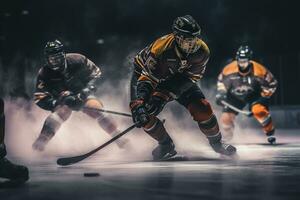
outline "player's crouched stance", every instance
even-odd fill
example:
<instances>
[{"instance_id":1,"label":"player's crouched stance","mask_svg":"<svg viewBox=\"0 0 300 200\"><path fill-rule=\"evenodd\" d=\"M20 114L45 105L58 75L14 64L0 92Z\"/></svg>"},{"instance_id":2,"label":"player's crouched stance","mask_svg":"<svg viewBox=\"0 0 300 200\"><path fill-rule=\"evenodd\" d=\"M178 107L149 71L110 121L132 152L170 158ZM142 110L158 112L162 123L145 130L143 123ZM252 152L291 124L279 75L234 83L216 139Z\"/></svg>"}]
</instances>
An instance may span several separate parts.
<instances>
[{"instance_id":1,"label":"player's crouched stance","mask_svg":"<svg viewBox=\"0 0 300 200\"><path fill-rule=\"evenodd\" d=\"M222 100L240 109L249 103L251 112L253 113L253 117L260 123L267 138L268 142L272 144L276 142L276 139L274 135L275 131L272 121L268 106L270 97L273 95L277 87L277 81L269 70L262 65L252 60L252 50L247 46L241 46L236 53L236 60L224 67L218 79L218 92L216 96L217 104L222 105ZM225 133L225 137L228 141L233 137L234 123L235 118L238 113L226 106L224 106L221 118L221 123Z\"/></svg>"},{"instance_id":2,"label":"player's crouched stance","mask_svg":"<svg viewBox=\"0 0 300 200\"><path fill-rule=\"evenodd\" d=\"M4 178L8 179L12 181L21 182L23 183L29 179L29 173L27 167L19 165L14 164L8 160L5 156L6 156L6 150L4 142L5 126L4 104L4 102L2 98L0 98L0 178Z\"/></svg>"},{"instance_id":3,"label":"player's crouched stance","mask_svg":"<svg viewBox=\"0 0 300 200\"><path fill-rule=\"evenodd\" d=\"M154 160L161 160L169 158L176 154L174 143L165 128L162 122L156 117L163 109L166 103L174 99L188 109L193 118L198 124L200 129L207 137L211 146L216 152L226 155L234 155L237 149L231 145L226 145L221 142L222 137L219 128L217 120L208 101L206 99L196 83L202 76L205 70L206 64L209 58L209 50L205 43L199 38L200 34L200 28L198 24L190 15L176 18L173 25L173 33L165 36L157 40L137 54L134 64L135 68L131 82L131 101L130 106L132 113L134 122L137 123L137 127L143 127L144 131L157 141L159 145L154 149L152 153Z\"/></svg>"},{"instance_id":4,"label":"player's crouched stance","mask_svg":"<svg viewBox=\"0 0 300 200\"><path fill-rule=\"evenodd\" d=\"M45 60L45 65L40 69L37 80L35 96L35 101L37 105L43 109L48 110L52 112L45 121L40 134L33 144L33 149L43 151L49 140L53 137L60 127L70 116L73 111L81 111L96 120L102 129L112 136L116 135L118 132L117 126L113 120L97 110L102 108L103 104L93 96L95 89L95 81L100 77L101 73L100 69L90 60L81 54L73 53L65 53L63 44L60 41L56 40L47 43L44 50ZM119 147L123 147L126 142L125 138L115 142Z\"/></svg>"}]
</instances>

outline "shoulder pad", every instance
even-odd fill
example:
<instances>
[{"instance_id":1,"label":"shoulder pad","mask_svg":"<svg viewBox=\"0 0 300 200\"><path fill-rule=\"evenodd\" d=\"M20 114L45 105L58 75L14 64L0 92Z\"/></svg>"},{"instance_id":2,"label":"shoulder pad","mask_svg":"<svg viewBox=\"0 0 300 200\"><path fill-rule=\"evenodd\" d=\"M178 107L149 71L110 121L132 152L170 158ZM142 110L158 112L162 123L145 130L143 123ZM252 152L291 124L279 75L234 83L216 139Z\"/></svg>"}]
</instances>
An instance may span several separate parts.
<instances>
[{"instance_id":1,"label":"shoulder pad","mask_svg":"<svg viewBox=\"0 0 300 200\"><path fill-rule=\"evenodd\" d=\"M84 55L77 53L67 53L66 56L67 61L72 62L76 62L74 63L80 62L84 62L86 61L86 57Z\"/></svg>"},{"instance_id":2,"label":"shoulder pad","mask_svg":"<svg viewBox=\"0 0 300 200\"><path fill-rule=\"evenodd\" d=\"M153 56L157 56L156 57L162 54L165 50L170 48L172 43L173 43L174 39L174 35L172 34L168 34L170 35L166 35L156 40L151 46L151 53L155 55Z\"/></svg>"},{"instance_id":3,"label":"shoulder pad","mask_svg":"<svg viewBox=\"0 0 300 200\"><path fill-rule=\"evenodd\" d=\"M208 54L210 54L210 51L207 45L203 40L199 39L197 41L198 45L202 46L199 48L201 49Z\"/></svg>"},{"instance_id":4,"label":"shoulder pad","mask_svg":"<svg viewBox=\"0 0 300 200\"><path fill-rule=\"evenodd\" d=\"M253 63L253 68L254 74L255 76L262 77L262 78L266 75L267 71L267 70L264 66L259 63L252 60L251 61L252 65Z\"/></svg>"},{"instance_id":5,"label":"shoulder pad","mask_svg":"<svg viewBox=\"0 0 300 200\"><path fill-rule=\"evenodd\" d=\"M238 69L237 61L234 61L225 66L222 72L222 73L224 76L229 75L234 73L238 73L239 70Z\"/></svg>"}]
</instances>

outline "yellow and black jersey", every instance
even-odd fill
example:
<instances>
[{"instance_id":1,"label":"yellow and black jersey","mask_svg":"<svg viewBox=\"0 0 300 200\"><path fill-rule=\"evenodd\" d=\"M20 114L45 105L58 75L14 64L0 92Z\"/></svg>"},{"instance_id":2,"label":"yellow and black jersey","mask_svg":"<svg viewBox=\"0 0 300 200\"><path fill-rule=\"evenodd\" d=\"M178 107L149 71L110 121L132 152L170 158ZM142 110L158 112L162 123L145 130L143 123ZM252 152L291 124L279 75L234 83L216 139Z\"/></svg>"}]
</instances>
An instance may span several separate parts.
<instances>
[{"instance_id":1,"label":"yellow and black jersey","mask_svg":"<svg viewBox=\"0 0 300 200\"><path fill-rule=\"evenodd\" d=\"M100 68L94 64L91 60L80 54L74 53L66 53L66 65L64 71L56 71L44 65L39 71L36 84L36 89L34 95L36 104L46 109L49 107L50 110L51 106L51 102L56 99L60 96L61 92L65 91L69 91L75 94L79 93L83 89L85 88L90 81L99 78L101 74Z\"/></svg>"},{"instance_id":2,"label":"yellow and black jersey","mask_svg":"<svg viewBox=\"0 0 300 200\"><path fill-rule=\"evenodd\" d=\"M234 61L224 67L218 78L217 88L218 92L225 93L230 96L233 96L242 101L246 102L261 96L264 97L271 97L275 91L277 86L277 81L272 74L267 68L260 64L252 60L250 62L250 72L246 74L240 74L238 66L237 61Z\"/></svg>"},{"instance_id":3,"label":"yellow and black jersey","mask_svg":"<svg viewBox=\"0 0 300 200\"><path fill-rule=\"evenodd\" d=\"M209 49L205 43L200 39L196 42L201 46L197 52L188 55L184 55L178 48L176 44L175 39L173 34L168 34L158 39L154 42L145 48L137 54L134 61L136 73L139 73L139 80L148 80L155 84L156 84L171 77L175 74L182 74L187 77L194 81L198 81L203 75L205 71L206 65L209 59L210 54Z\"/></svg>"}]
</instances>

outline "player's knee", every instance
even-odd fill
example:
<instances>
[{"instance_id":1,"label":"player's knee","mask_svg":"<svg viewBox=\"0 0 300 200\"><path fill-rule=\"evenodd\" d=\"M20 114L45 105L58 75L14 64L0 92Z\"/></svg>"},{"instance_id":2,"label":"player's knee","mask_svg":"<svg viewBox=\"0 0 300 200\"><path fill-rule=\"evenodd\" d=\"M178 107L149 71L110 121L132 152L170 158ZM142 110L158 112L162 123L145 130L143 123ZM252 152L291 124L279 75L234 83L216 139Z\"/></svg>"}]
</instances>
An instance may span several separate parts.
<instances>
[{"instance_id":1,"label":"player's knee","mask_svg":"<svg viewBox=\"0 0 300 200\"><path fill-rule=\"evenodd\" d=\"M263 127L266 127L272 129L272 119L270 114L266 106L265 106L261 104L256 104L252 106L252 111L254 116Z\"/></svg>"},{"instance_id":2,"label":"player's knee","mask_svg":"<svg viewBox=\"0 0 300 200\"><path fill-rule=\"evenodd\" d=\"M200 99L200 100L193 102L188 105L188 109L190 113L195 121L200 122L208 120L213 116L213 112L210 103L205 99Z\"/></svg>"},{"instance_id":3,"label":"player's knee","mask_svg":"<svg viewBox=\"0 0 300 200\"><path fill-rule=\"evenodd\" d=\"M267 108L267 107L261 104L256 104L252 106L251 110L254 116L254 117L259 118L263 118L267 116L268 114L269 116L269 112Z\"/></svg>"},{"instance_id":4,"label":"player's knee","mask_svg":"<svg viewBox=\"0 0 300 200\"><path fill-rule=\"evenodd\" d=\"M72 110L67 106L63 106L58 108L51 114L55 116L57 115L60 119L61 121L65 121L71 116Z\"/></svg>"},{"instance_id":5,"label":"player's knee","mask_svg":"<svg viewBox=\"0 0 300 200\"><path fill-rule=\"evenodd\" d=\"M85 103L85 107L90 108L99 109L103 108L103 104L100 100L96 99L88 99Z\"/></svg>"},{"instance_id":6,"label":"player's knee","mask_svg":"<svg viewBox=\"0 0 300 200\"><path fill-rule=\"evenodd\" d=\"M61 117L61 116L54 112L55 113L50 114L45 121L43 129L43 132L49 133L53 133L53 134L59 129L61 125L61 124L66 120Z\"/></svg>"},{"instance_id":7,"label":"player's knee","mask_svg":"<svg viewBox=\"0 0 300 200\"><path fill-rule=\"evenodd\" d=\"M194 120L198 122L198 125L202 132L207 136L209 136L217 134L219 132L219 128L218 123L216 117L213 112L210 103L205 99L201 99L197 101L195 101L193 102L188 105L188 109L192 116Z\"/></svg>"},{"instance_id":8,"label":"player's knee","mask_svg":"<svg viewBox=\"0 0 300 200\"><path fill-rule=\"evenodd\" d=\"M224 114L223 112L220 119L222 124L229 125L230 125L234 123L235 115L232 113L228 113L224 112Z\"/></svg>"},{"instance_id":9,"label":"player's knee","mask_svg":"<svg viewBox=\"0 0 300 200\"><path fill-rule=\"evenodd\" d=\"M103 104L100 100L96 99L88 99L85 103L83 111L85 113L91 117L93 118L97 118L100 117L101 113L96 109L101 109L103 108Z\"/></svg>"}]
</instances>

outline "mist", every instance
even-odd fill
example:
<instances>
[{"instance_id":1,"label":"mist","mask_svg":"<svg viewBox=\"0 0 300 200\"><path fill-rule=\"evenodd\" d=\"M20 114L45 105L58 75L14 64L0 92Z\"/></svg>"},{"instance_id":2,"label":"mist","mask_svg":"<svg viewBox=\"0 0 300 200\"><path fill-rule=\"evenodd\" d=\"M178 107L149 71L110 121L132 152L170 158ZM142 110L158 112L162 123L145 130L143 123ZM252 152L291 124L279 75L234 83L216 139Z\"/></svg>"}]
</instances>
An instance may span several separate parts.
<instances>
[{"instance_id":1,"label":"mist","mask_svg":"<svg viewBox=\"0 0 300 200\"><path fill-rule=\"evenodd\" d=\"M27 161L34 162L39 162L51 160L54 162L57 157L69 155L78 155L89 151L99 146L111 138L99 127L96 121L81 112L73 112L71 117L63 124L59 130L46 147L44 152L37 152L33 151L31 145L39 134L45 119L50 113L41 109L32 102L20 98L18 99L6 99L6 120L7 124L6 129L6 143L10 156L19 157ZM186 109L178 103L174 101L167 104L165 108L159 116L160 119L166 119L165 126L174 141L178 154L188 156L194 156L208 158L219 158L218 154L214 153L208 144L207 140L201 132ZM130 140L130 144L124 149L119 149L115 143L111 144L97 153L91 159L96 158L105 161L135 161L152 160L151 151L156 147L157 143L141 129L136 128L124 136ZM122 112L130 113L129 106L129 77L120 81L117 85L113 82L107 81L98 86L99 90L96 95L103 103L105 109ZM264 142L265 138L261 130L248 127L239 127L239 122L236 122L235 137L232 142L236 144L247 143L255 143ZM119 131L123 131L133 123L131 118L121 116L111 115L117 123ZM255 149L249 150L252 146L238 149L240 155L247 154L247 159L254 159L261 158L269 154L255 154ZM214 104L214 84L207 88L203 88L204 92L212 104L218 117L220 113L220 108Z\"/></svg>"}]
</instances>

